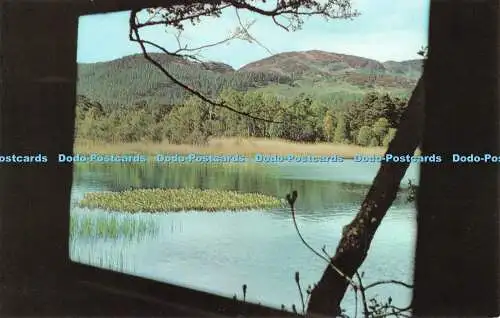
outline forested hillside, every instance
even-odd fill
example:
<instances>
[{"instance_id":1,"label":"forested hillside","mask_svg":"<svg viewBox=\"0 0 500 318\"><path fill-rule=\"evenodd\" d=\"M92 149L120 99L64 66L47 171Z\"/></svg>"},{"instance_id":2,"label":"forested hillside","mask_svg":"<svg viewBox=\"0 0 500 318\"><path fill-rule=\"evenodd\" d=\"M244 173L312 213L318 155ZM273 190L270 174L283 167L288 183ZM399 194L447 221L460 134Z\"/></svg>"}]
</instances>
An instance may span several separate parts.
<instances>
[{"instance_id":1,"label":"forested hillside","mask_svg":"<svg viewBox=\"0 0 500 318\"><path fill-rule=\"evenodd\" d=\"M225 88L230 88L238 91L257 90L283 97L296 97L303 93L326 102L332 102L340 107L344 102L359 100L369 91L387 92L399 96L407 96L411 91L421 71L421 60L382 63L364 58L319 51L281 53L265 59L248 64L237 70L226 64L213 62L201 64L159 53L150 55L161 63L166 69L183 83L212 97L216 97ZM100 102L105 108L138 104L144 104L149 106L177 104L185 99L188 93L171 81L154 66L144 59L142 55L137 54L106 62L78 65L78 93Z\"/></svg>"},{"instance_id":2,"label":"forested hillside","mask_svg":"<svg viewBox=\"0 0 500 318\"><path fill-rule=\"evenodd\" d=\"M133 55L109 62L86 64L80 64L78 68L78 93L100 102L106 107L129 106L136 104L157 105L172 105L182 102L188 95L185 90L168 79L160 70L144 59L143 55ZM268 84L292 84L291 77L269 72L236 72L230 66L219 63L211 63L203 64L190 62L163 54L150 54L156 59L172 74L180 81L210 97L216 97L225 88L231 88L241 91L261 87Z\"/></svg>"},{"instance_id":3,"label":"forested hillside","mask_svg":"<svg viewBox=\"0 0 500 318\"><path fill-rule=\"evenodd\" d=\"M77 138L109 142L162 141L178 144L205 144L210 137L253 137L278 138L298 142L314 142L323 141L354 144L364 146L386 146L393 136L403 109L420 73L421 61L391 62L382 63L364 58L317 51L284 53L247 65L236 71L226 64L212 62L203 65L161 54L152 54L169 71L181 81L214 99L225 102L232 107L258 117L275 119L281 124L269 123L248 118L208 104L190 95L163 75L159 70L139 55L135 55L108 62L79 65L79 73L77 113Z\"/></svg>"}]
</instances>

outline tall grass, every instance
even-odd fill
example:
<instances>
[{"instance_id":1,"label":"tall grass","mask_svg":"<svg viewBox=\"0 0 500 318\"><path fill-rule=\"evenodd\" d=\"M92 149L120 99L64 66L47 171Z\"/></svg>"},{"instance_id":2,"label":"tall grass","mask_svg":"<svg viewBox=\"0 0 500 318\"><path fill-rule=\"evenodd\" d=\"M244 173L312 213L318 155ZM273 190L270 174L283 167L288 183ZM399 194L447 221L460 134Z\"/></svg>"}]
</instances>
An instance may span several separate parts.
<instances>
[{"instance_id":1,"label":"tall grass","mask_svg":"<svg viewBox=\"0 0 500 318\"><path fill-rule=\"evenodd\" d=\"M133 273L135 270L135 259L126 245L118 243L109 245L105 245L100 242L92 240L82 240L74 236L70 240L69 245L70 249L69 252L71 261L121 272Z\"/></svg>"},{"instance_id":2,"label":"tall grass","mask_svg":"<svg viewBox=\"0 0 500 318\"><path fill-rule=\"evenodd\" d=\"M280 139L252 138L215 138L210 140L208 144L203 146L187 145L178 145L165 142L155 143L151 142L121 143L108 143L85 140L77 140L74 147L76 153L128 154L133 153L148 155L155 155L159 153L175 153L184 154L193 153L216 154L232 154L253 155L257 153L266 154L295 154L328 155L338 155L347 158L353 158L356 154L373 155L382 155L386 149L385 147L364 147L353 145L325 143L302 143L292 142Z\"/></svg>"},{"instance_id":3,"label":"tall grass","mask_svg":"<svg viewBox=\"0 0 500 318\"><path fill-rule=\"evenodd\" d=\"M159 226L151 216L144 215L133 217L129 215L119 215L112 213L107 213L99 214L90 211L86 213L72 213L70 219L70 235L72 239L77 239L82 238L89 239L139 239L145 236L156 236L159 230Z\"/></svg>"},{"instance_id":4,"label":"tall grass","mask_svg":"<svg viewBox=\"0 0 500 318\"><path fill-rule=\"evenodd\" d=\"M69 243L70 247L69 251L71 260L77 262L111 270L130 273L134 272L136 259L131 252L131 247L145 238L157 237L160 227L151 214L135 215L90 211L83 211L72 211L70 217L70 239Z\"/></svg>"}]
</instances>

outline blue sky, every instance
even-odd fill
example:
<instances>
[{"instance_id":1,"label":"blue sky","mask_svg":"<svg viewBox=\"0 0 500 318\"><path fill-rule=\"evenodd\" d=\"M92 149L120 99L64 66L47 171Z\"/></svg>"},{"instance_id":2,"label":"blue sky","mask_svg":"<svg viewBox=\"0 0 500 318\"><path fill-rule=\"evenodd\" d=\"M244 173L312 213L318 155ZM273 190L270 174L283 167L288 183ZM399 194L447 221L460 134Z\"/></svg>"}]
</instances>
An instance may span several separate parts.
<instances>
[{"instance_id":1,"label":"blue sky","mask_svg":"<svg viewBox=\"0 0 500 318\"><path fill-rule=\"evenodd\" d=\"M243 21L256 20L255 24L250 28L250 33L274 54L282 52L295 51L317 50L361 56L381 61L393 60L398 61L419 58L416 52L427 43L429 0L353 0L354 6L362 15L352 20L334 20L326 21L320 17L313 17L306 20L302 30L294 32L288 32L278 27L268 18L244 13L239 14ZM128 12L119 12L81 17L79 23L77 61L84 63L106 61L141 52L138 45L128 40ZM238 25L234 9L225 11L220 19L206 18L198 25L193 27L188 24L181 38L183 43L192 47L218 41L226 37ZM237 68L254 61L270 56L269 52L256 44L234 39L230 44L202 50L202 59L223 62ZM171 30L168 34L164 27L151 27L140 32L143 39L158 43L169 49L176 49L176 42Z\"/></svg>"}]
</instances>

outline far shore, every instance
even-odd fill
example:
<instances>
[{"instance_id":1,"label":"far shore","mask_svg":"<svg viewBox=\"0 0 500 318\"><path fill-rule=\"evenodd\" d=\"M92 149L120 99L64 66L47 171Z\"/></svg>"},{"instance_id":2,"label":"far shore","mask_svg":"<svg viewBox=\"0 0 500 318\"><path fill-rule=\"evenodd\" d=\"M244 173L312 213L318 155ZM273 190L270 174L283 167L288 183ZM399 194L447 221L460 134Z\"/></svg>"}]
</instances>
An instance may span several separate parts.
<instances>
[{"instance_id":1,"label":"far shore","mask_svg":"<svg viewBox=\"0 0 500 318\"><path fill-rule=\"evenodd\" d=\"M353 145L325 143L300 143L277 139L253 138L218 138L209 140L208 145L182 145L170 144L166 142L155 143L146 141L145 142L123 143L108 143L83 140L77 140L75 143L74 152L81 154L97 153L104 154L133 154L154 155L163 153L167 154L185 154L194 153L220 155L239 154L243 155L268 154L284 155L288 154L301 155L326 155L330 156L335 155L348 159L352 159L356 155L383 155L387 148L383 147L364 147Z\"/></svg>"}]
</instances>

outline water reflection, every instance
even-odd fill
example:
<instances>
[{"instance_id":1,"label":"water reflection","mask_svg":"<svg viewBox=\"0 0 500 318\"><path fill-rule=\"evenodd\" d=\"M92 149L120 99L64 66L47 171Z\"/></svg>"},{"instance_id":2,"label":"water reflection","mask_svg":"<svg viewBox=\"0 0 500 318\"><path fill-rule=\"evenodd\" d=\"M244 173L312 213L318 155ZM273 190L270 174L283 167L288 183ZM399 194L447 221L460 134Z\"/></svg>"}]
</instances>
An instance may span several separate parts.
<instances>
[{"instance_id":1,"label":"water reflection","mask_svg":"<svg viewBox=\"0 0 500 318\"><path fill-rule=\"evenodd\" d=\"M95 243L91 244L84 240L73 242L73 260L79 255L79 261L88 262L93 258L95 266L108 267L137 275L216 293L230 297L241 290L242 283L248 284L248 300L278 307L282 304L300 303L293 275L298 269L305 285L315 283L320 277L326 265L302 245L294 229L289 209L281 208L267 211L206 213L191 211L153 215L158 230L155 235L138 242ZM76 202L87 191L118 191L133 188L181 188L222 189L246 192L258 192L283 198L291 190L298 190L297 218L302 234L311 245L319 250L324 244L332 255L341 235L342 227L351 221L362 201L377 170L377 165L344 163L335 165L298 166L258 165L167 165L145 164L141 165L77 164L75 171L73 198ZM395 279L412 282L413 254L415 232L414 205L406 202L407 191L402 189L376 234L368 256L361 270L366 271L367 282L382 279ZM411 295L411 291L403 291L393 286L383 286L375 292L392 296L395 303L405 306ZM353 308L353 295L349 292L343 303L344 307ZM417 181L417 167L412 167L405 178ZM85 213L74 205L71 214Z\"/></svg>"}]
</instances>

